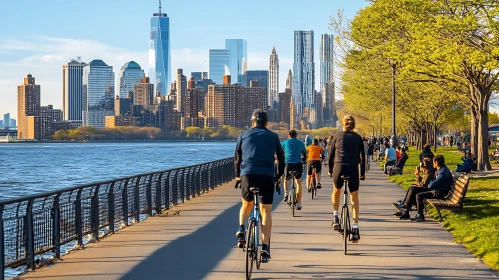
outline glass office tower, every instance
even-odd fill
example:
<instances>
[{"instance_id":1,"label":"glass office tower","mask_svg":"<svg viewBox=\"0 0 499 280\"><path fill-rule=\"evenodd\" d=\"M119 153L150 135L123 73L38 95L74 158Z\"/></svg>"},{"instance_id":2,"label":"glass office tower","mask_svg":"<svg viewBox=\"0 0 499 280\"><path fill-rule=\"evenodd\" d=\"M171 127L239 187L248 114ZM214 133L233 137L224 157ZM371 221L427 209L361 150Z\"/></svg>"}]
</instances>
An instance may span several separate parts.
<instances>
[{"instance_id":1,"label":"glass office tower","mask_svg":"<svg viewBox=\"0 0 499 280\"><path fill-rule=\"evenodd\" d=\"M98 128L104 128L105 124L105 116L114 116L114 87L115 75L113 71L113 67L108 65L101 60L93 60L88 65L83 68L83 80L82 84L83 106L83 126L92 126Z\"/></svg>"},{"instance_id":2,"label":"glass office tower","mask_svg":"<svg viewBox=\"0 0 499 280\"><path fill-rule=\"evenodd\" d=\"M170 43L169 20L168 15L161 12L161 5L158 13L154 13L151 19L150 44L149 53L149 74L150 82L156 85L156 91L160 91L162 96L166 96L171 82L171 64Z\"/></svg>"},{"instance_id":3,"label":"glass office tower","mask_svg":"<svg viewBox=\"0 0 499 280\"><path fill-rule=\"evenodd\" d=\"M119 93L120 98L127 98L128 93L134 89L134 84L140 84L142 78L146 76L144 72L141 68L140 65L133 61L129 61L121 67L118 79Z\"/></svg>"},{"instance_id":4,"label":"glass office tower","mask_svg":"<svg viewBox=\"0 0 499 280\"><path fill-rule=\"evenodd\" d=\"M293 100L296 107L296 117L303 117L305 112L305 107L310 109L312 104L315 104L315 74L314 51L314 31L294 31L294 53L293 76Z\"/></svg>"},{"instance_id":5,"label":"glass office tower","mask_svg":"<svg viewBox=\"0 0 499 280\"><path fill-rule=\"evenodd\" d=\"M334 59L334 36L331 34L322 34L321 38L320 55L320 88L324 105L324 120L328 121L333 119L335 113L334 106L335 95L334 86Z\"/></svg>"},{"instance_id":6,"label":"glass office tower","mask_svg":"<svg viewBox=\"0 0 499 280\"><path fill-rule=\"evenodd\" d=\"M223 84L223 76L226 74L231 74L232 83L235 83L233 79L234 76L230 70L229 66L230 58L230 51L226 49L209 49L209 78L217 84Z\"/></svg>"},{"instance_id":7,"label":"glass office tower","mask_svg":"<svg viewBox=\"0 0 499 280\"><path fill-rule=\"evenodd\" d=\"M232 83L242 83L242 77L247 69L247 41L243 39L226 39L225 44L225 49L230 51L229 64L229 68L230 70Z\"/></svg>"}]
</instances>

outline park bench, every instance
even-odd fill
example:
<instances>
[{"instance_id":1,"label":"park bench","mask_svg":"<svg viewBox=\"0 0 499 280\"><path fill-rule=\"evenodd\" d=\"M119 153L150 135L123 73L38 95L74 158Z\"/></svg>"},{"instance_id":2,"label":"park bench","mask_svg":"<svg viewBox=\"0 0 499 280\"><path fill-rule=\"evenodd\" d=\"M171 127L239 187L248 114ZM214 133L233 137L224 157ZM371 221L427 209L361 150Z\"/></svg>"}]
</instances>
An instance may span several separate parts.
<instances>
[{"instance_id":1,"label":"park bench","mask_svg":"<svg viewBox=\"0 0 499 280\"><path fill-rule=\"evenodd\" d=\"M469 183L469 179L466 175L462 174L458 174L454 176L452 185L448 195L443 199L426 199L427 203L434 207L437 211L439 215L440 221L442 223L442 216L440 210L443 209L450 210L454 212L458 212L462 211L464 199L465 198Z\"/></svg>"}]
</instances>

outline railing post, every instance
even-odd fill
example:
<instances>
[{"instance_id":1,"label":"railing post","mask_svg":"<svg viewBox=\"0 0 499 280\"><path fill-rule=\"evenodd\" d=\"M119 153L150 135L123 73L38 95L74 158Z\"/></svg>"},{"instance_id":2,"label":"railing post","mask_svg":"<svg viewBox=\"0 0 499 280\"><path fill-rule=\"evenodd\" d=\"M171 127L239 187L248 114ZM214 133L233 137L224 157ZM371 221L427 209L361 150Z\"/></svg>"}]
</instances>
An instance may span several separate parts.
<instances>
[{"instance_id":1,"label":"railing post","mask_svg":"<svg viewBox=\"0 0 499 280\"><path fill-rule=\"evenodd\" d=\"M5 257L4 236L4 227L3 218L4 206L2 203L0 206L0 255L0 279L3 280L4 280L4 275Z\"/></svg>"},{"instance_id":2,"label":"railing post","mask_svg":"<svg viewBox=\"0 0 499 280\"><path fill-rule=\"evenodd\" d=\"M167 177L166 175L165 186L165 191L164 195L165 203L165 210L168 210L170 206L170 198L171 188L170 179L171 171L169 171Z\"/></svg>"},{"instance_id":3,"label":"railing post","mask_svg":"<svg viewBox=\"0 0 499 280\"><path fill-rule=\"evenodd\" d=\"M109 229L111 233L114 233L115 231L115 226L114 228L115 220L115 201L114 188L116 181L113 181L109 189L108 196L107 195L108 203L108 219Z\"/></svg>"},{"instance_id":4,"label":"railing post","mask_svg":"<svg viewBox=\"0 0 499 280\"><path fill-rule=\"evenodd\" d=\"M81 195L83 190L81 187L78 191L75 203L75 225L76 229L75 229L77 236L77 242L78 246L83 247L82 223L82 218L81 199Z\"/></svg>"},{"instance_id":5,"label":"railing post","mask_svg":"<svg viewBox=\"0 0 499 280\"><path fill-rule=\"evenodd\" d=\"M149 178L148 183L146 187L146 192L147 210L148 216L152 216L153 211L152 198L152 189L151 191L152 185L153 175L150 175Z\"/></svg>"},{"instance_id":6,"label":"railing post","mask_svg":"<svg viewBox=\"0 0 499 280\"><path fill-rule=\"evenodd\" d=\"M140 183L141 177L140 175L137 179L136 185L135 187L134 206L135 206L134 213L136 223L139 223L140 221Z\"/></svg>"},{"instance_id":7,"label":"railing post","mask_svg":"<svg viewBox=\"0 0 499 280\"><path fill-rule=\"evenodd\" d=\"M175 171L175 175L172 181L173 181L173 185L171 186L172 194L172 205L175 206L178 204L178 177L179 169L176 169Z\"/></svg>"},{"instance_id":8,"label":"railing post","mask_svg":"<svg viewBox=\"0 0 499 280\"><path fill-rule=\"evenodd\" d=\"M182 171L180 179L181 195L181 200L183 204L185 201L185 168L183 168Z\"/></svg>"},{"instance_id":9,"label":"railing post","mask_svg":"<svg viewBox=\"0 0 499 280\"><path fill-rule=\"evenodd\" d=\"M162 179L163 173L160 173L160 174L157 181L159 182L156 184L156 188L155 205L155 209L157 214L159 214L161 213L161 209L162 189Z\"/></svg>"},{"instance_id":10,"label":"railing post","mask_svg":"<svg viewBox=\"0 0 499 280\"><path fill-rule=\"evenodd\" d=\"M30 199L27 206L26 213L26 253L27 264L28 268L34 270L35 268L35 263L34 232L33 213L33 209L34 199Z\"/></svg>"},{"instance_id":11,"label":"railing post","mask_svg":"<svg viewBox=\"0 0 499 280\"><path fill-rule=\"evenodd\" d=\"M52 234L53 239L54 249L54 257L58 259L60 258L60 231L61 227L60 220L60 193L55 196L53 206L52 212L53 224L53 236Z\"/></svg>"},{"instance_id":12,"label":"railing post","mask_svg":"<svg viewBox=\"0 0 499 280\"><path fill-rule=\"evenodd\" d=\"M99 195L100 185L97 185L93 192L91 200L91 223L92 233L96 241L100 240L99 239L99 225L100 221L99 216Z\"/></svg>"},{"instance_id":13,"label":"railing post","mask_svg":"<svg viewBox=\"0 0 499 280\"><path fill-rule=\"evenodd\" d=\"M123 188L122 195L122 206L124 222L126 226L129 226L128 219L128 185L129 179L126 179L125 184Z\"/></svg>"},{"instance_id":14,"label":"railing post","mask_svg":"<svg viewBox=\"0 0 499 280\"><path fill-rule=\"evenodd\" d=\"M191 194L192 193L191 191L192 183L191 185L192 175L192 167L189 168L185 170L187 170L186 174L184 170L184 183L183 185L185 186L186 190L185 194L186 200L190 200Z\"/></svg>"}]
</instances>

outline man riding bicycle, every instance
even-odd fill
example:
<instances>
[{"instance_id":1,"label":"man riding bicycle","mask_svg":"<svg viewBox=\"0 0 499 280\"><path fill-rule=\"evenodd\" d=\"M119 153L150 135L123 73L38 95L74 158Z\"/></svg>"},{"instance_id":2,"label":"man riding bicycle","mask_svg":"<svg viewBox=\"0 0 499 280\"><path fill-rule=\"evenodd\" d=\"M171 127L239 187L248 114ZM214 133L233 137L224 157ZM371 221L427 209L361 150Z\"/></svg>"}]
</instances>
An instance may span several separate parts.
<instances>
[{"instance_id":1,"label":"man riding bicycle","mask_svg":"<svg viewBox=\"0 0 499 280\"><path fill-rule=\"evenodd\" d=\"M242 197L242 205L240 210L239 221L240 226L236 234L239 244L244 243L245 237L245 228L244 224L247 220L253 208L253 193L250 189L255 187L259 189L260 200L261 204L263 245L261 255L265 258L270 258L270 250L269 246L272 224L272 219L271 215L274 192L274 183L283 175L284 169L284 156L280 141L277 134L267 129L268 119L266 111L262 110L254 110L252 117L252 128L244 132L239 136L236 147L235 156L235 171L237 179L241 181ZM278 173L275 178L274 155L277 155L278 165Z\"/></svg>"},{"instance_id":2,"label":"man riding bicycle","mask_svg":"<svg viewBox=\"0 0 499 280\"><path fill-rule=\"evenodd\" d=\"M313 145L307 147L308 162L307 165L308 170L307 183L308 192L310 193L312 190L311 185L313 169L315 166L316 172L317 189L321 189L320 178L321 169L322 165L321 159L324 155L324 150L319 144L319 139L313 139Z\"/></svg>"},{"instance_id":3,"label":"man riding bicycle","mask_svg":"<svg viewBox=\"0 0 499 280\"><path fill-rule=\"evenodd\" d=\"M341 190L343 183L342 176L350 176L349 185L350 195L353 211L352 241L357 242L360 238L360 234L358 226L359 214L359 202L358 193L360 180L365 180L365 158L364 145L362 137L353 131L355 127L355 119L351 115L346 115L342 121L342 131L337 132L334 136L329 156L329 175L333 177L333 182L334 188L332 196L332 200L334 216L333 226L334 230L339 230L338 208L339 209ZM360 165L360 178L359 175L359 163Z\"/></svg>"},{"instance_id":4,"label":"man riding bicycle","mask_svg":"<svg viewBox=\"0 0 499 280\"><path fill-rule=\"evenodd\" d=\"M282 146L285 156L285 173L286 179L284 182L284 188L285 192L284 197L284 202L287 202L288 198L288 182L291 178L290 171L296 171L295 180L297 187L296 192L297 196L297 200L296 209L301 211L302 185L301 179L303 171L302 159L302 155L306 155L306 150L305 146L303 142L297 139L297 132L294 130L290 130L288 135L290 139L283 141Z\"/></svg>"}]
</instances>

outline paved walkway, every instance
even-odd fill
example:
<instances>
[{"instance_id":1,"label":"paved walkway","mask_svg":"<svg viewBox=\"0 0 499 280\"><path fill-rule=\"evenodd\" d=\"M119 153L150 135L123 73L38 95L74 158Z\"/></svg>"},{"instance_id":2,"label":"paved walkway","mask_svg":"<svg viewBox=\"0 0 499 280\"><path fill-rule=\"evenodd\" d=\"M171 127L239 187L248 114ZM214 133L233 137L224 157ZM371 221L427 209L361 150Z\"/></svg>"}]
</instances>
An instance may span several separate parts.
<instances>
[{"instance_id":1,"label":"paved walkway","mask_svg":"<svg viewBox=\"0 0 499 280\"><path fill-rule=\"evenodd\" d=\"M323 189L319 191L318 199L311 200L308 194L304 197L303 208L298 217L292 218L288 206L280 202L281 197L276 197L273 217L274 221L272 240L272 261L253 274L253 279L310 279L314 278L331 279L494 279L497 274L470 254L462 245L454 243L451 235L435 222L415 223L400 221L393 216L392 202L401 198L404 193L401 188L388 182L379 170L371 170L361 187L361 243L349 246L349 256L343 256L341 236L332 231L330 196L332 187L331 178L323 176ZM164 217L152 217L141 223L125 229L97 243L88 245L86 249L64 256L62 260L47 268L43 268L21 278L23 279L63 279L68 280L99 279L194 279L244 279L244 255L242 250L235 247L235 234L240 203L240 191L233 189L233 184L228 184L175 208L181 212L178 216Z\"/></svg>"}]
</instances>

